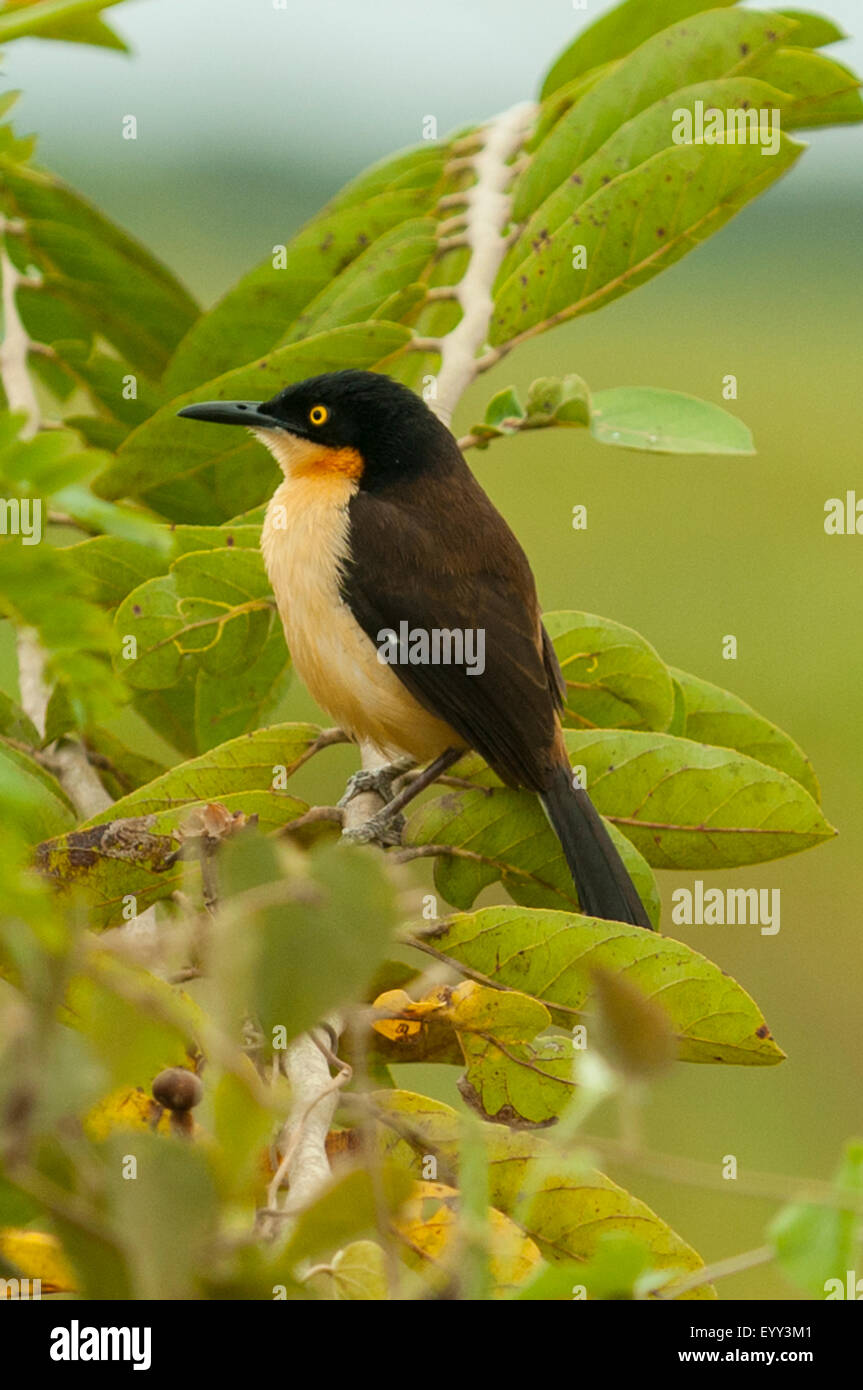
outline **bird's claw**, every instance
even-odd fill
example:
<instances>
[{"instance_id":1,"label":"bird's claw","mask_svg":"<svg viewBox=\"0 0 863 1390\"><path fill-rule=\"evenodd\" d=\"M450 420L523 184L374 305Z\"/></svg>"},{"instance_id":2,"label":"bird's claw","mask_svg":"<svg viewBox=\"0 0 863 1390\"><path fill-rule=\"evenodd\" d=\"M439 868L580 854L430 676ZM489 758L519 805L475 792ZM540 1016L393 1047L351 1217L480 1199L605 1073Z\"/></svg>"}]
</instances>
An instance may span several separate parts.
<instances>
[{"instance_id":1,"label":"bird's claw","mask_svg":"<svg viewBox=\"0 0 863 1390\"><path fill-rule=\"evenodd\" d=\"M405 824L405 818L400 814L393 816L387 815L385 806L381 811L359 826L342 831L342 841L353 844L363 844L378 843L385 847L401 844L401 834Z\"/></svg>"},{"instance_id":2,"label":"bird's claw","mask_svg":"<svg viewBox=\"0 0 863 1390\"><path fill-rule=\"evenodd\" d=\"M353 774L349 779L344 793L337 804L342 809L358 795L371 792L377 793L386 803L393 799L393 783L414 765L412 760L405 758L374 769L362 769Z\"/></svg>"}]
</instances>

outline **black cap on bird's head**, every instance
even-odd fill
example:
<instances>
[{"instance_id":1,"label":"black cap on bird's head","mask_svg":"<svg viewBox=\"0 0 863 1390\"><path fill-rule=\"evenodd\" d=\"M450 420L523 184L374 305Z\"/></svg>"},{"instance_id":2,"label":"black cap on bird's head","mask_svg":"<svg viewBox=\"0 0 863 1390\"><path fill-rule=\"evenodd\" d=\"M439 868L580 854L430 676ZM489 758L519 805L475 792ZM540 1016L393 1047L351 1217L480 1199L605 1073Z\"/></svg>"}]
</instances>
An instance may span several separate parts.
<instances>
[{"instance_id":1,"label":"black cap on bird's head","mask_svg":"<svg viewBox=\"0 0 863 1390\"><path fill-rule=\"evenodd\" d=\"M354 450L361 462L360 486L368 488L406 474L414 474L458 451L453 436L413 391L383 375L362 370L345 370L311 377L288 386L266 402L218 401L190 405L177 412L182 417L217 423L242 425L277 443L280 433L326 450Z\"/></svg>"}]
</instances>

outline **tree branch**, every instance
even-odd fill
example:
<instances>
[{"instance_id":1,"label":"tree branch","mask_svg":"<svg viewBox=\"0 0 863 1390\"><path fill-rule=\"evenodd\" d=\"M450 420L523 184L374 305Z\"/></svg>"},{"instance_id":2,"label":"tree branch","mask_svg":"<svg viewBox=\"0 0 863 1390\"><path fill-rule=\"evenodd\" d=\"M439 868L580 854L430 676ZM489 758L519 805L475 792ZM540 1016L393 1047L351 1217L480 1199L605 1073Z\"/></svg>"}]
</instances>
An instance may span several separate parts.
<instances>
[{"instance_id":1,"label":"tree branch","mask_svg":"<svg viewBox=\"0 0 863 1390\"><path fill-rule=\"evenodd\" d=\"M494 118L479 134L482 143L469 160L477 181L460 195L464 200L463 228L458 237L459 243L470 247L471 255L467 270L454 290L463 313L456 326L442 339L440 368L437 374L437 397L431 404L438 416L448 425L460 397L474 379L478 370L477 354L486 342L493 305L492 287L507 247L505 234L510 220L511 198L508 191L513 175L510 162L519 151L535 114L534 104L522 103Z\"/></svg>"},{"instance_id":2,"label":"tree branch","mask_svg":"<svg viewBox=\"0 0 863 1390\"><path fill-rule=\"evenodd\" d=\"M269 1209L277 1209L278 1190L286 1175L289 1183L289 1197L282 1214L295 1215L312 1202L331 1174L326 1149L326 1141L338 1101L339 1090L351 1078L351 1068L337 1059L340 1069L335 1078L330 1075L330 1050L322 1046L311 1032L295 1039L286 1051L283 1069L291 1085L292 1097L291 1114L284 1131L288 1143L268 1191ZM324 1021L336 1040L344 1027L340 1018L333 1016Z\"/></svg>"}]
</instances>

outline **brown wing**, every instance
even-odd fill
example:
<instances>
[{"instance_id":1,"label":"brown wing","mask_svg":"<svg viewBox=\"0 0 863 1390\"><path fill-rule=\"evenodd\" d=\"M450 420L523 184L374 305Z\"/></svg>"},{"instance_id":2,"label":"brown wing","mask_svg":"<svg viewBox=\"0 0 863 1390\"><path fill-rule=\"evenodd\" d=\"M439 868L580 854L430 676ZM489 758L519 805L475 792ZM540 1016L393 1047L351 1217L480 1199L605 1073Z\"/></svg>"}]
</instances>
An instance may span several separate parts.
<instances>
[{"instance_id":1,"label":"brown wing","mask_svg":"<svg viewBox=\"0 0 863 1390\"><path fill-rule=\"evenodd\" d=\"M559 668L549 641L542 628L532 573L525 555L506 524L464 465L441 476L427 476L389 487L385 493L360 492L350 501L350 562L343 577L342 592L360 626L377 646L381 629L398 630L404 621L412 629L472 629L484 632L485 664L481 674L469 674L464 665L393 665L393 671L423 706L446 722L479 752L505 781L541 790L548 785L560 692Z\"/></svg>"}]
</instances>

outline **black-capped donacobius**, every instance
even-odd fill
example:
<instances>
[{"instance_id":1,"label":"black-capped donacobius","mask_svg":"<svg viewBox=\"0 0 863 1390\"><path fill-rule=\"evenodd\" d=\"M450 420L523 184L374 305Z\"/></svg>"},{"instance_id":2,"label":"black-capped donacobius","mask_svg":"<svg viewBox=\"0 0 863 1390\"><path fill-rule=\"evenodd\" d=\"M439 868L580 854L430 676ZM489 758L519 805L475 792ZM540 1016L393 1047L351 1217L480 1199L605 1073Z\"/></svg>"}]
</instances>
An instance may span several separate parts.
<instances>
[{"instance_id":1,"label":"black-capped donacobius","mask_svg":"<svg viewBox=\"0 0 863 1390\"><path fill-rule=\"evenodd\" d=\"M191 405L179 412L186 418L248 427L265 444L285 474L268 507L262 538L263 554L294 665L317 702L352 738L386 758L431 764L424 785L470 747L478 752L505 783L537 793L562 846L584 913L650 927L646 911L604 823L571 772L560 721L565 683L543 624L530 564L512 532L472 474L451 432L413 391L377 373L346 370L302 380L265 402L227 401Z\"/></svg>"}]
</instances>

